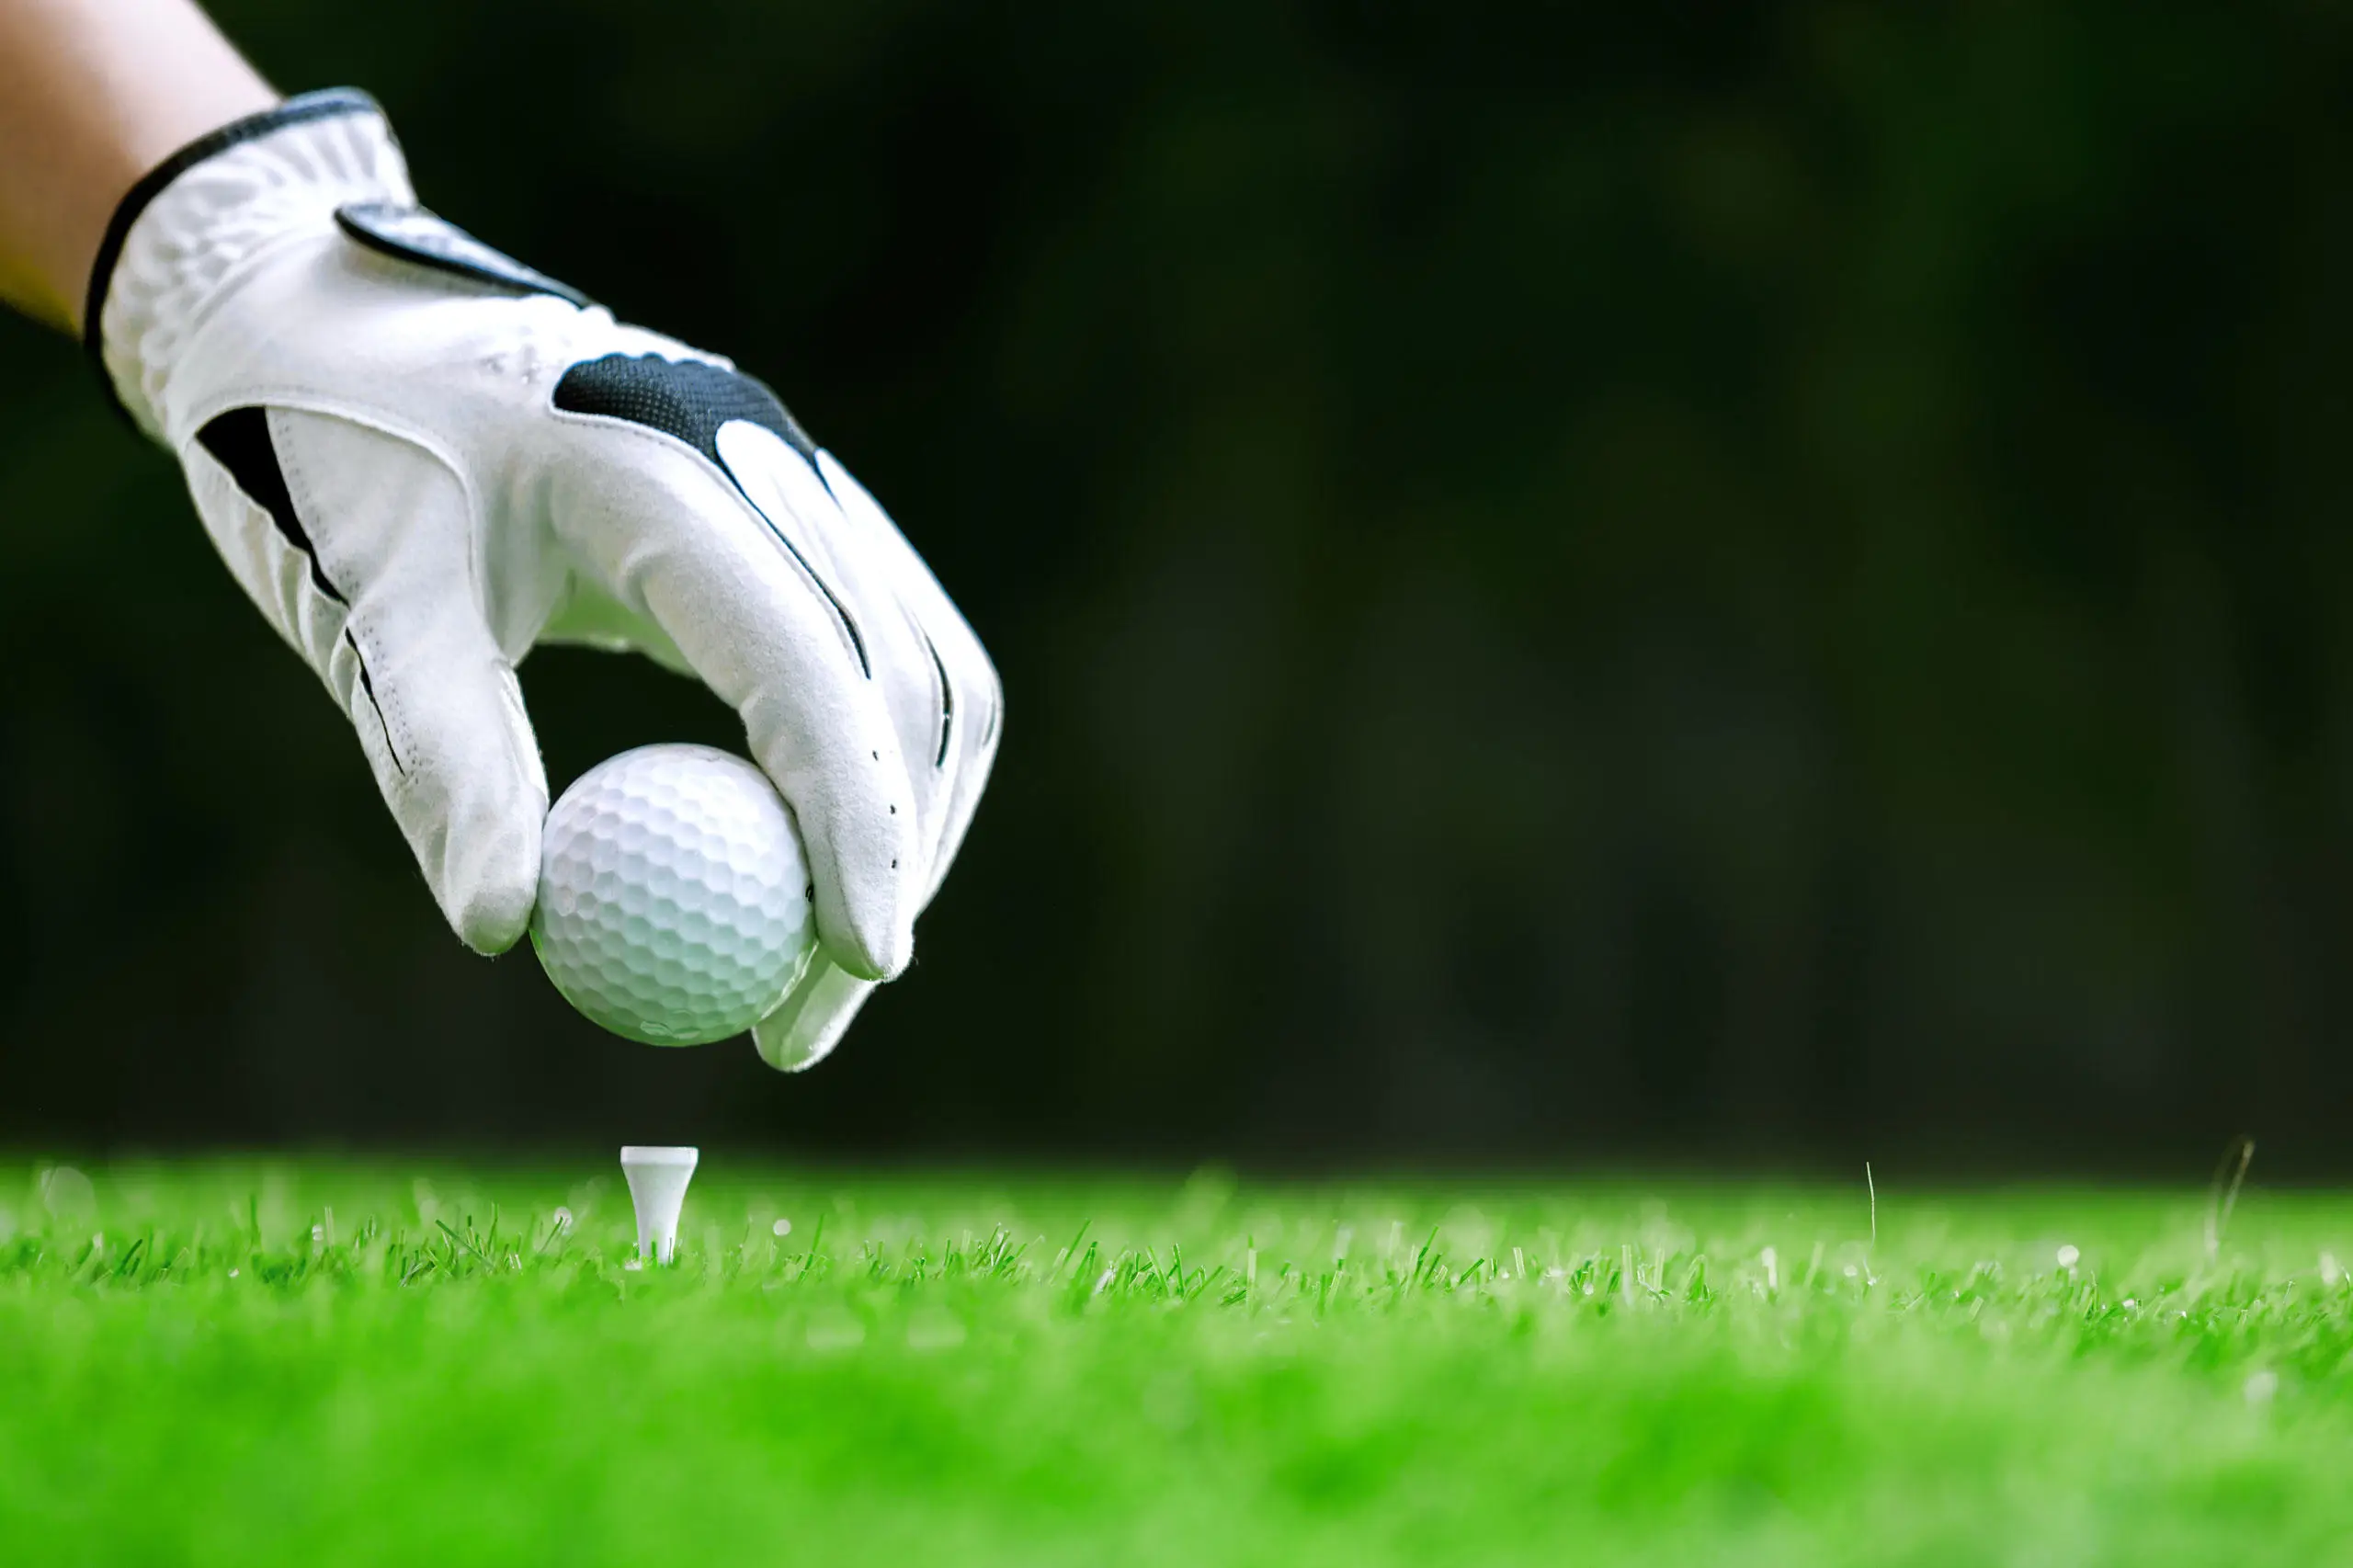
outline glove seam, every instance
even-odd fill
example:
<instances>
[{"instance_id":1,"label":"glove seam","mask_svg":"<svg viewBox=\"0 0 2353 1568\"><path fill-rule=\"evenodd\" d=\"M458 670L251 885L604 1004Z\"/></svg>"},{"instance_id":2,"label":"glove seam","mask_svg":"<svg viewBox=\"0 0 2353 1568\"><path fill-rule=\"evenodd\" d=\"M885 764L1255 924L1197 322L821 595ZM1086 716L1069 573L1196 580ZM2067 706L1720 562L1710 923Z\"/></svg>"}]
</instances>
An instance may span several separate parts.
<instances>
[{"instance_id":1,"label":"glove seam","mask_svg":"<svg viewBox=\"0 0 2353 1568\"><path fill-rule=\"evenodd\" d=\"M381 117L381 108L370 96L356 88L332 88L290 97L272 108L233 121L188 143L138 179L117 205L94 258L86 294L83 329L84 348L96 368L108 403L135 428L139 427L108 370L104 358L103 313L116 268L132 227L155 199L185 173L226 151L286 128L315 120L365 114Z\"/></svg>"},{"instance_id":2,"label":"glove seam","mask_svg":"<svg viewBox=\"0 0 2353 1568\"><path fill-rule=\"evenodd\" d=\"M211 418L236 407L259 406L270 412L299 413L346 423L415 449L449 475L463 500L468 546L468 587L478 611L489 621L491 599L485 554L487 505L467 464L432 431L401 419L375 403L319 395L298 383L262 383L226 391L210 403L198 404L189 423L199 432ZM180 452L185 462L186 442Z\"/></svg>"},{"instance_id":3,"label":"glove seam","mask_svg":"<svg viewBox=\"0 0 2353 1568\"><path fill-rule=\"evenodd\" d=\"M218 415L239 407L261 406L268 410L307 414L339 420L416 448L450 472L468 497L470 512L478 517L480 500L467 477L460 456L447 448L435 434L397 416L375 403L321 394L302 381L256 381L222 390L206 402L191 404L186 421L198 431Z\"/></svg>"},{"instance_id":4,"label":"glove seam","mask_svg":"<svg viewBox=\"0 0 2353 1568\"><path fill-rule=\"evenodd\" d=\"M362 643L359 624L363 591L345 601L345 615L338 641L350 645L356 667L351 691L342 699L345 718L356 730L361 728L357 710L363 695L383 733L389 756L404 791L411 778L403 759L404 740L407 739L407 722L404 714L398 733L375 687L370 670L369 649ZM273 447L298 517L319 515L305 457L292 439L279 441L273 425ZM331 582L337 576L327 558L324 532L305 528L313 558ZM331 647L325 666L331 673L334 654Z\"/></svg>"}]
</instances>

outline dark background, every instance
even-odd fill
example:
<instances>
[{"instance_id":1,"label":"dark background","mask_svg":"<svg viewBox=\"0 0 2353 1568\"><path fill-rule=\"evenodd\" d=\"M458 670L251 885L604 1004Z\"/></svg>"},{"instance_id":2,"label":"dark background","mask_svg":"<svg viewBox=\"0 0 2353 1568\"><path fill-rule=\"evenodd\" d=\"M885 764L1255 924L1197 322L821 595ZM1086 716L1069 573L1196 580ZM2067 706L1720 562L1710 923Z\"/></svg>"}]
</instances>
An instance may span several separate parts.
<instances>
[{"instance_id":1,"label":"dark background","mask_svg":"<svg viewBox=\"0 0 2353 1568\"><path fill-rule=\"evenodd\" d=\"M707 1141L827 1154L1549 1164L1623 1158L2202 1173L2230 1134L2256 1133L2278 1171L2353 1172L2353 30L2330 6L1533 7L1051 4L223 1L224 25L287 89L356 82L388 104L426 201L490 242L767 377L895 512L995 652L1010 699L996 782L904 979L816 1073L777 1077L742 1043L666 1053L607 1039L566 1011L527 953L474 960L442 927L339 716L215 562L166 460L117 426L65 341L0 321L0 1141L63 1146ZM632 662L557 651L524 672L556 787L607 753L654 738L733 739L731 717L699 691Z\"/></svg>"}]
</instances>

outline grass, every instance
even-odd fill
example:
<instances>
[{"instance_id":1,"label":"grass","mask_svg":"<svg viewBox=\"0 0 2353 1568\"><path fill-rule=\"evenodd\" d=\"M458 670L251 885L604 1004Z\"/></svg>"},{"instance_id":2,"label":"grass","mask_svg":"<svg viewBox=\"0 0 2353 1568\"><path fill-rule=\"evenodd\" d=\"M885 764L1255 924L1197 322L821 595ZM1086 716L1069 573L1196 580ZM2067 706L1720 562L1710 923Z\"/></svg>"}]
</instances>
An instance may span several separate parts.
<instances>
[{"instance_id":1,"label":"grass","mask_svg":"<svg viewBox=\"0 0 2353 1568\"><path fill-rule=\"evenodd\" d=\"M1694 1185L1238 1187L1212 1174L1188 1182L816 1176L714 1161L696 1180L676 1268L631 1269L629 1203L617 1174L210 1163L0 1176L0 1562L28 1564L824 1563L1081 1564L1782 1563L2248 1563L2353 1561L2353 1199L2249 1192L2210 1252L2206 1194L2102 1189L1925 1196L1880 1184L1875 1242L1865 1190Z\"/></svg>"}]
</instances>

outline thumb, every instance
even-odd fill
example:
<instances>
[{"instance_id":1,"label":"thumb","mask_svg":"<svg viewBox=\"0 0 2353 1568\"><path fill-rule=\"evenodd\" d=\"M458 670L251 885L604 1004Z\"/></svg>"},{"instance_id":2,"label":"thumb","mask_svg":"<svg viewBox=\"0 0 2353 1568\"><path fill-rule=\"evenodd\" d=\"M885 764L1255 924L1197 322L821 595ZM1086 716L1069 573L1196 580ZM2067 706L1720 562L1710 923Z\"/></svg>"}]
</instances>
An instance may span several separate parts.
<instances>
[{"instance_id":1,"label":"thumb","mask_svg":"<svg viewBox=\"0 0 2353 1568\"><path fill-rule=\"evenodd\" d=\"M448 922L467 945L486 954L505 950L524 933L535 901L548 789L515 672L495 643L475 590L471 521L463 490L452 471L421 448L376 429L333 416L272 410L270 428L323 574L348 601L349 616L323 673L345 706L381 791Z\"/></svg>"},{"instance_id":2,"label":"thumb","mask_svg":"<svg viewBox=\"0 0 2353 1568\"><path fill-rule=\"evenodd\" d=\"M851 976L820 953L801 983L795 985L777 1009L758 1023L754 1032L756 1045L764 1062L781 1072L799 1072L813 1066L832 1051L878 983Z\"/></svg>"}]
</instances>

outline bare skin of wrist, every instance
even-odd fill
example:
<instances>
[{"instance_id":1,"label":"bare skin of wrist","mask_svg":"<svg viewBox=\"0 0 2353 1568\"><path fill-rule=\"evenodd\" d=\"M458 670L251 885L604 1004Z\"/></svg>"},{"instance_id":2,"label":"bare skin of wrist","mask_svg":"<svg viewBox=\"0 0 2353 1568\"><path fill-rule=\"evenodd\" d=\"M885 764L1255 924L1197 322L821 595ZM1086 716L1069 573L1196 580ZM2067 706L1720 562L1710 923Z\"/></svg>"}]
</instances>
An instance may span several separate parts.
<instances>
[{"instance_id":1,"label":"bare skin of wrist","mask_svg":"<svg viewBox=\"0 0 2353 1568\"><path fill-rule=\"evenodd\" d=\"M92 261L116 206L137 180L180 148L225 123L270 108L279 97L226 41L192 0L0 0L0 301L63 328L79 329Z\"/></svg>"}]
</instances>

